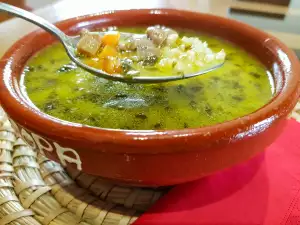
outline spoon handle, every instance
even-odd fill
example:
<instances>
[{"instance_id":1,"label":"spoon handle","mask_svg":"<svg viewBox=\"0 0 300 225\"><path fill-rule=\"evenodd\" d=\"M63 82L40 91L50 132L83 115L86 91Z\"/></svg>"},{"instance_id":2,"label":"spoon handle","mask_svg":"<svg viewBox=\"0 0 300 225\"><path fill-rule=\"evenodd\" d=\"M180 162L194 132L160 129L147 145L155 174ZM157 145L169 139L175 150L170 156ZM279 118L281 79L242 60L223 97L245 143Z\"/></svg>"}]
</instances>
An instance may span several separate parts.
<instances>
[{"instance_id":1,"label":"spoon handle","mask_svg":"<svg viewBox=\"0 0 300 225\"><path fill-rule=\"evenodd\" d=\"M17 17L21 18L38 26L46 30L57 37L61 40L63 41L66 39L66 35L60 30L55 26L49 22L42 18L32 13L14 6L4 3L0 3L0 11L3 11L13 15Z\"/></svg>"}]
</instances>

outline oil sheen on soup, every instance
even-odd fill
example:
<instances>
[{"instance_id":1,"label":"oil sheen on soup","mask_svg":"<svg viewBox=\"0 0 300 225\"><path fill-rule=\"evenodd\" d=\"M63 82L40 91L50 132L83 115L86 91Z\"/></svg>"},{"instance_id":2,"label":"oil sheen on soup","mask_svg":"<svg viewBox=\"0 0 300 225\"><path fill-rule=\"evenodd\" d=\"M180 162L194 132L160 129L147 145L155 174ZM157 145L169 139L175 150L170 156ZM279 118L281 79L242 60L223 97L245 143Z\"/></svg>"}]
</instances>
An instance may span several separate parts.
<instances>
[{"instance_id":1,"label":"oil sheen on soup","mask_svg":"<svg viewBox=\"0 0 300 225\"><path fill-rule=\"evenodd\" d=\"M209 48L215 52L219 52L223 49L226 53L226 61L222 67L206 75L184 80L159 84L130 84L106 80L92 75L76 66L68 57L61 44L54 44L43 49L30 59L24 71L24 81L23 86L26 93L34 105L42 111L54 117L68 121L103 128L145 130L193 128L212 125L238 118L255 111L268 102L272 96L272 81L264 66L243 50L227 42L214 37L187 31L179 31L179 37L196 37L207 44ZM154 66L149 66L141 68L141 75L163 75L168 72L165 68L161 69L158 61ZM137 33L145 33L145 28L130 28L122 30Z\"/></svg>"}]
</instances>

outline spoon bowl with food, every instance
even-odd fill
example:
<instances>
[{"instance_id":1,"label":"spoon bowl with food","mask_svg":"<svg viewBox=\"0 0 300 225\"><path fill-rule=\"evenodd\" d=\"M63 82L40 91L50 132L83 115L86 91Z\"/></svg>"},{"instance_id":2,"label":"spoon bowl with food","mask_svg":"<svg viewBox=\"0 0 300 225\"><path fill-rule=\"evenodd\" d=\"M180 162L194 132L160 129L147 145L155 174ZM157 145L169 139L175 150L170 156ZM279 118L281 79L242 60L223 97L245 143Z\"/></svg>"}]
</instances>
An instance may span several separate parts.
<instances>
[{"instance_id":1,"label":"spoon bowl with food","mask_svg":"<svg viewBox=\"0 0 300 225\"><path fill-rule=\"evenodd\" d=\"M99 32L90 32L84 28L79 36L68 36L52 24L42 18L22 9L4 3L0 3L0 10L14 15L35 24L56 36L63 45L68 55L73 62L83 69L94 75L110 80L118 81L128 83L159 83L180 80L200 76L219 68L224 64L226 55L223 49L217 53L213 52L208 46L206 42L203 42L196 37L180 37L176 31L167 27L155 26L148 27L144 34L131 33L115 31ZM151 75L145 75L147 70L152 70ZM152 73L155 70L164 73Z\"/></svg>"}]
</instances>

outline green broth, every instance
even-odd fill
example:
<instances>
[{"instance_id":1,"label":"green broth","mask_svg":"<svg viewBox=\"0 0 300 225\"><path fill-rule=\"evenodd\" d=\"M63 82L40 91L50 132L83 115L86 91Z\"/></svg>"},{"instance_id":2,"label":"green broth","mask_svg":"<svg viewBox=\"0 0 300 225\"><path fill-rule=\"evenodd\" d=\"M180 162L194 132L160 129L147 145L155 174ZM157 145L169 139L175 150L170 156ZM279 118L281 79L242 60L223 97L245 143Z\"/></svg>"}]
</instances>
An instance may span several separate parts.
<instances>
[{"instance_id":1,"label":"green broth","mask_svg":"<svg viewBox=\"0 0 300 225\"><path fill-rule=\"evenodd\" d=\"M196 34L191 32L183 33L179 35L196 36L206 42L213 51L226 50L226 62L223 67L206 75L190 79L162 84L145 85L141 84L130 84L108 81L92 75L72 65L61 44L54 44L42 50L31 59L24 71L24 86L30 100L42 111L54 117L73 122L104 128L129 129L143 130L148 129L172 129L191 128L212 125L240 117L255 111L268 102L272 96L271 82L266 70L258 61L242 50L231 44L210 36ZM144 74L158 73L147 68ZM138 32L145 31L141 27L130 31Z\"/></svg>"}]
</instances>

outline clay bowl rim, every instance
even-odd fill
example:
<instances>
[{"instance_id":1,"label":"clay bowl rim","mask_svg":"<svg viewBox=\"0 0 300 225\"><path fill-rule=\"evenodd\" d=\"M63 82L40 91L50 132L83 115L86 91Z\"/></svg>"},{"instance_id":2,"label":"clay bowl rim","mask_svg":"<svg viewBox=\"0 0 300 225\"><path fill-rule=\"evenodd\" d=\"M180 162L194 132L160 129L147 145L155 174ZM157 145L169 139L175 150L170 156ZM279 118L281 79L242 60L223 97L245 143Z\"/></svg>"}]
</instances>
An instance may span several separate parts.
<instances>
[{"instance_id":1,"label":"clay bowl rim","mask_svg":"<svg viewBox=\"0 0 300 225\"><path fill-rule=\"evenodd\" d=\"M172 16L180 15L185 17L189 16L199 18L200 21L204 16L208 21L212 20L217 21L221 24L230 25L232 29L240 29L244 32L262 37L267 41L272 40L277 48L283 51L288 57L288 63L282 62L281 68L284 84L282 90L272 98L269 102L259 109L254 112L238 118L211 126L173 130L127 130L100 128L83 125L60 120L50 116L38 110L25 100L20 94L14 78L17 75L7 72L14 56L23 43L26 43L31 37L44 31L38 30L33 32L18 40L6 53L2 58L0 68L2 78L0 84L0 101L4 109L12 120L34 132L46 137L51 137L51 139L62 139L60 133L64 133L64 139L80 141L90 141L94 143L117 143L120 145L126 145L142 147L149 145L162 145L181 143L192 137L207 140L215 140L223 135L230 137L242 132L246 132L249 127L259 122L269 120L270 124L284 115L280 115L280 109L289 102L290 96L299 93L299 81L300 68L296 54L276 38L266 33L248 25L234 20L213 15L183 10L156 8L158 9L139 9L106 11L95 14L86 15L65 20L55 23L59 27L68 26L69 22L72 26L81 22L85 22L89 20L109 17L124 16L134 13L137 15L165 14ZM148 149L139 148L139 153L151 153ZM122 152L122 150L112 150L116 152ZM291 62L290 66L286 65Z\"/></svg>"}]
</instances>

